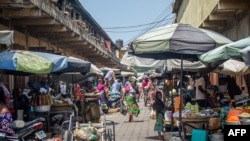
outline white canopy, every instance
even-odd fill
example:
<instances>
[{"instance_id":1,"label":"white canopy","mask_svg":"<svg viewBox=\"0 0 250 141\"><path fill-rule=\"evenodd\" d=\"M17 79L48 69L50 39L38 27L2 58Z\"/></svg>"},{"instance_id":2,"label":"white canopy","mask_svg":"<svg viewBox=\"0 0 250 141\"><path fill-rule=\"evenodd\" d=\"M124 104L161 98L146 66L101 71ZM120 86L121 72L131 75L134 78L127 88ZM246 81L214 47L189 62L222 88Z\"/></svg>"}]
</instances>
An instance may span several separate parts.
<instances>
[{"instance_id":1,"label":"white canopy","mask_svg":"<svg viewBox=\"0 0 250 141\"><path fill-rule=\"evenodd\" d=\"M122 71L121 72L121 76L135 76L136 74L134 72Z\"/></svg>"},{"instance_id":2,"label":"white canopy","mask_svg":"<svg viewBox=\"0 0 250 141\"><path fill-rule=\"evenodd\" d=\"M245 48L240 50L241 51L239 51L242 58L247 66L250 66L250 46L249 46Z\"/></svg>"},{"instance_id":3,"label":"white canopy","mask_svg":"<svg viewBox=\"0 0 250 141\"><path fill-rule=\"evenodd\" d=\"M100 75L104 76L103 75L103 73L96 65L92 64L91 65L90 72L88 73L94 73Z\"/></svg>"},{"instance_id":4,"label":"white canopy","mask_svg":"<svg viewBox=\"0 0 250 141\"><path fill-rule=\"evenodd\" d=\"M148 58L142 58L132 55L128 54L128 52L125 52L124 56L122 58L120 63L128 66L139 67L145 67L150 68L154 67L163 66L165 62L165 60L159 60Z\"/></svg>"},{"instance_id":5,"label":"white canopy","mask_svg":"<svg viewBox=\"0 0 250 141\"><path fill-rule=\"evenodd\" d=\"M244 62L232 59L230 59L226 61L218 67L216 67L218 68L212 71L215 72L228 75L245 75L250 73L250 68L247 66L246 66Z\"/></svg>"}]
</instances>

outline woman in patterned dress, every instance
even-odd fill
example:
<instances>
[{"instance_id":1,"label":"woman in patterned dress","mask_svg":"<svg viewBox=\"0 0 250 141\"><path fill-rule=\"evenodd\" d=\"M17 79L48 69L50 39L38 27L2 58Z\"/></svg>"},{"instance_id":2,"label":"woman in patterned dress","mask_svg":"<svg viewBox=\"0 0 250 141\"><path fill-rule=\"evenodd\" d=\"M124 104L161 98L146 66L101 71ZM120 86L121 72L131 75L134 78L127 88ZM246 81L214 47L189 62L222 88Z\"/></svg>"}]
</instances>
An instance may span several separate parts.
<instances>
[{"instance_id":1,"label":"woman in patterned dress","mask_svg":"<svg viewBox=\"0 0 250 141\"><path fill-rule=\"evenodd\" d=\"M14 135L15 133L13 129L12 128L12 116L8 109L6 105L8 104L6 103L5 98L4 89L0 86L0 131L3 132L7 133L7 135Z\"/></svg>"},{"instance_id":2,"label":"woman in patterned dress","mask_svg":"<svg viewBox=\"0 0 250 141\"><path fill-rule=\"evenodd\" d=\"M136 117L139 115L140 111L139 107L136 101L136 79L135 77L131 77L130 82L125 88L125 92L122 98L123 99L125 95L125 99L129 115L129 122L133 122L134 121L133 119L134 115Z\"/></svg>"},{"instance_id":3,"label":"woman in patterned dress","mask_svg":"<svg viewBox=\"0 0 250 141\"><path fill-rule=\"evenodd\" d=\"M162 133L163 129L164 122L163 122L165 110L166 110L164 102L162 101L162 97L163 95L161 91L157 91L155 96L155 100L153 104L153 110L156 111L156 122L154 127L154 131L157 131L158 132L158 136L160 140L163 140L163 137L161 133Z\"/></svg>"}]
</instances>

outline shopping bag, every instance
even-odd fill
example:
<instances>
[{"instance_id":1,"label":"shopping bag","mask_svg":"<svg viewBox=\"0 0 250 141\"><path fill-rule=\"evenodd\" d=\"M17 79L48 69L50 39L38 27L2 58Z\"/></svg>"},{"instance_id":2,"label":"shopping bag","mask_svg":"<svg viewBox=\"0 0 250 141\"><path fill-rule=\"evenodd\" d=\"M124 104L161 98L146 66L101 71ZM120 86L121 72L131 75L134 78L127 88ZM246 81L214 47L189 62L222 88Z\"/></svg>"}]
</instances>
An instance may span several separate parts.
<instances>
[{"instance_id":1,"label":"shopping bag","mask_svg":"<svg viewBox=\"0 0 250 141\"><path fill-rule=\"evenodd\" d=\"M165 121L171 122L172 118L172 111L170 111L166 110L164 114Z\"/></svg>"},{"instance_id":2,"label":"shopping bag","mask_svg":"<svg viewBox=\"0 0 250 141\"><path fill-rule=\"evenodd\" d=\"M121 101L120 108L120 113L124 115L128 114L127 113L127 108L123 101Z\"/></svg>"},{"instance_id":3,"label":"shopping bag","mask_svg":"<svg viewBox=\"0 0 250 141\"><path fill-rule=\"evenodd\" d=\"M156 119L156 111L152 109L150 113L150 119Z\"/></svg>"}]
</instances>

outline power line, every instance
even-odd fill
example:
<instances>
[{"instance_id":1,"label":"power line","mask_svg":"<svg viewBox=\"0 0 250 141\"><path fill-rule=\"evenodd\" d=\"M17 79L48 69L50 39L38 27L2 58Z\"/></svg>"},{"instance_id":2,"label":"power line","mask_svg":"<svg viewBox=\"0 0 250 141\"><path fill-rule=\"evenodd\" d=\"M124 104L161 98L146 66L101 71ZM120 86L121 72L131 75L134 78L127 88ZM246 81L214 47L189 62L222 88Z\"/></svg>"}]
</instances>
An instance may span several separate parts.
<instances>
[{"instance_id":1,"label":"power line","mask_svg":"<svg viewBox=\"0 0 250 141\"><path fill-rule=\"evenodd\" d=\"M110 30L105 30L106 32L113 33L121 33L134 32L143 31L147 30L152 29L151 26L150 28L146 28L134 30L118 31ZM173 19L174 18L170 18L165 20L168 20L168 21L160 25L162 25L168 23L169 20L169 19ZM159 21L159 23L160 23L160 22Z\"/></svg>"},{"instance_id":2,"label":"power line","mask_svg":"<svg viewBox=\"0 0 250 141\"><path fill-rule=\"evenodd\" d=\"M124 42L125 46L126 45L134 39L137 38L143 34L144 34L150 30L159 26L159 22L155 22L156 20L160 18L163 13L165 16L164 18L163 16L163 20L167 19L168 17L172 15L171 9L169 8L167 8L171 6L170 4L159 16L154 20L155 24L152 26L148 28L145 28L148 30L143 30L145 31L138 34L134 37ZM166 10L167 9L170 13L167 15L164 14ZM172 19L174 18L169 18L167 23Z\"/></svg>"},{"instance_id":3,"label":"power line","mask_svg":"<svg viewBox=\"0 0 250 141\"><path fill-rule=\"evenodd\" d=\"M159 21L159 19L163 16L165 17L163 19L167 17L167 16L164 15L168 12L166 11L169 10L169 5L161 12L163 13L159 13L161 14L152 22L158 21ZM148 29L148 30L145 30L145 31L138 34L133 38L135 38L145 33L149 30L155 27L158 23L156 22L155 25L154 25L149 28Z\"/></svg>"},{"instance_id":4,"label":"power line","mask_svg":"<svg viewBox=\"0 0 250 141\"><path fill-rule=\"evenodd\" d=\"M168 20L170 19L165 19L155 22L144 24L137 25L129 26L113 27L102 28L106 30L107 29L115 29L128 28L137 28L138 27L150 25L161 22ZM171 17L171 19L172 19L172 18Z\"/></svg>"},{"instance_id":5,"label":"power line","mask_svg":"<svg viewBox=\"0 0 250 141\"><path fill-rule=\"evenodd\" d=\"M161 18L163 15L166 15L166 13L169 13L167 16L163 17L163 20L170 16L171 14L172 16L172 11L171 13L172 9L172 5L171 4L167 6L166 9L164 9L162 13L152 22L154 22ZM125 45L132 41L133 39L137 38L143 34L144 34L150 30L156 27L159 23L157 24L156 22L156 24L150 27L146 30L143 31L145 32L141 32L132 38L127 41L124 42Z\"/></svg>"}]
</instances>

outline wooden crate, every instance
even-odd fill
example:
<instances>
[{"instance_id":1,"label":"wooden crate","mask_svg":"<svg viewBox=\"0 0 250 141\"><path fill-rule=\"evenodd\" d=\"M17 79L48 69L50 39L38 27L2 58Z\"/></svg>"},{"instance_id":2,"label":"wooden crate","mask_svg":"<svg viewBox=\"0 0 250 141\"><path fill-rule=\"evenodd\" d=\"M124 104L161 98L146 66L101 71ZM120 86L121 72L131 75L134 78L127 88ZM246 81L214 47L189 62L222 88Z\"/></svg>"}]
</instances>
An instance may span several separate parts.
<instances>
[{"instance_id":1,"label":"wooden crate","mask_svg":"<svg viewBox=\"0 0 250 141\"><path fill-rule=\"evenodd\" d=\"M71 106L73 105L52 105L51 107L51 111L71 111L73 107Z\"/></svg>"}]
</instances>

